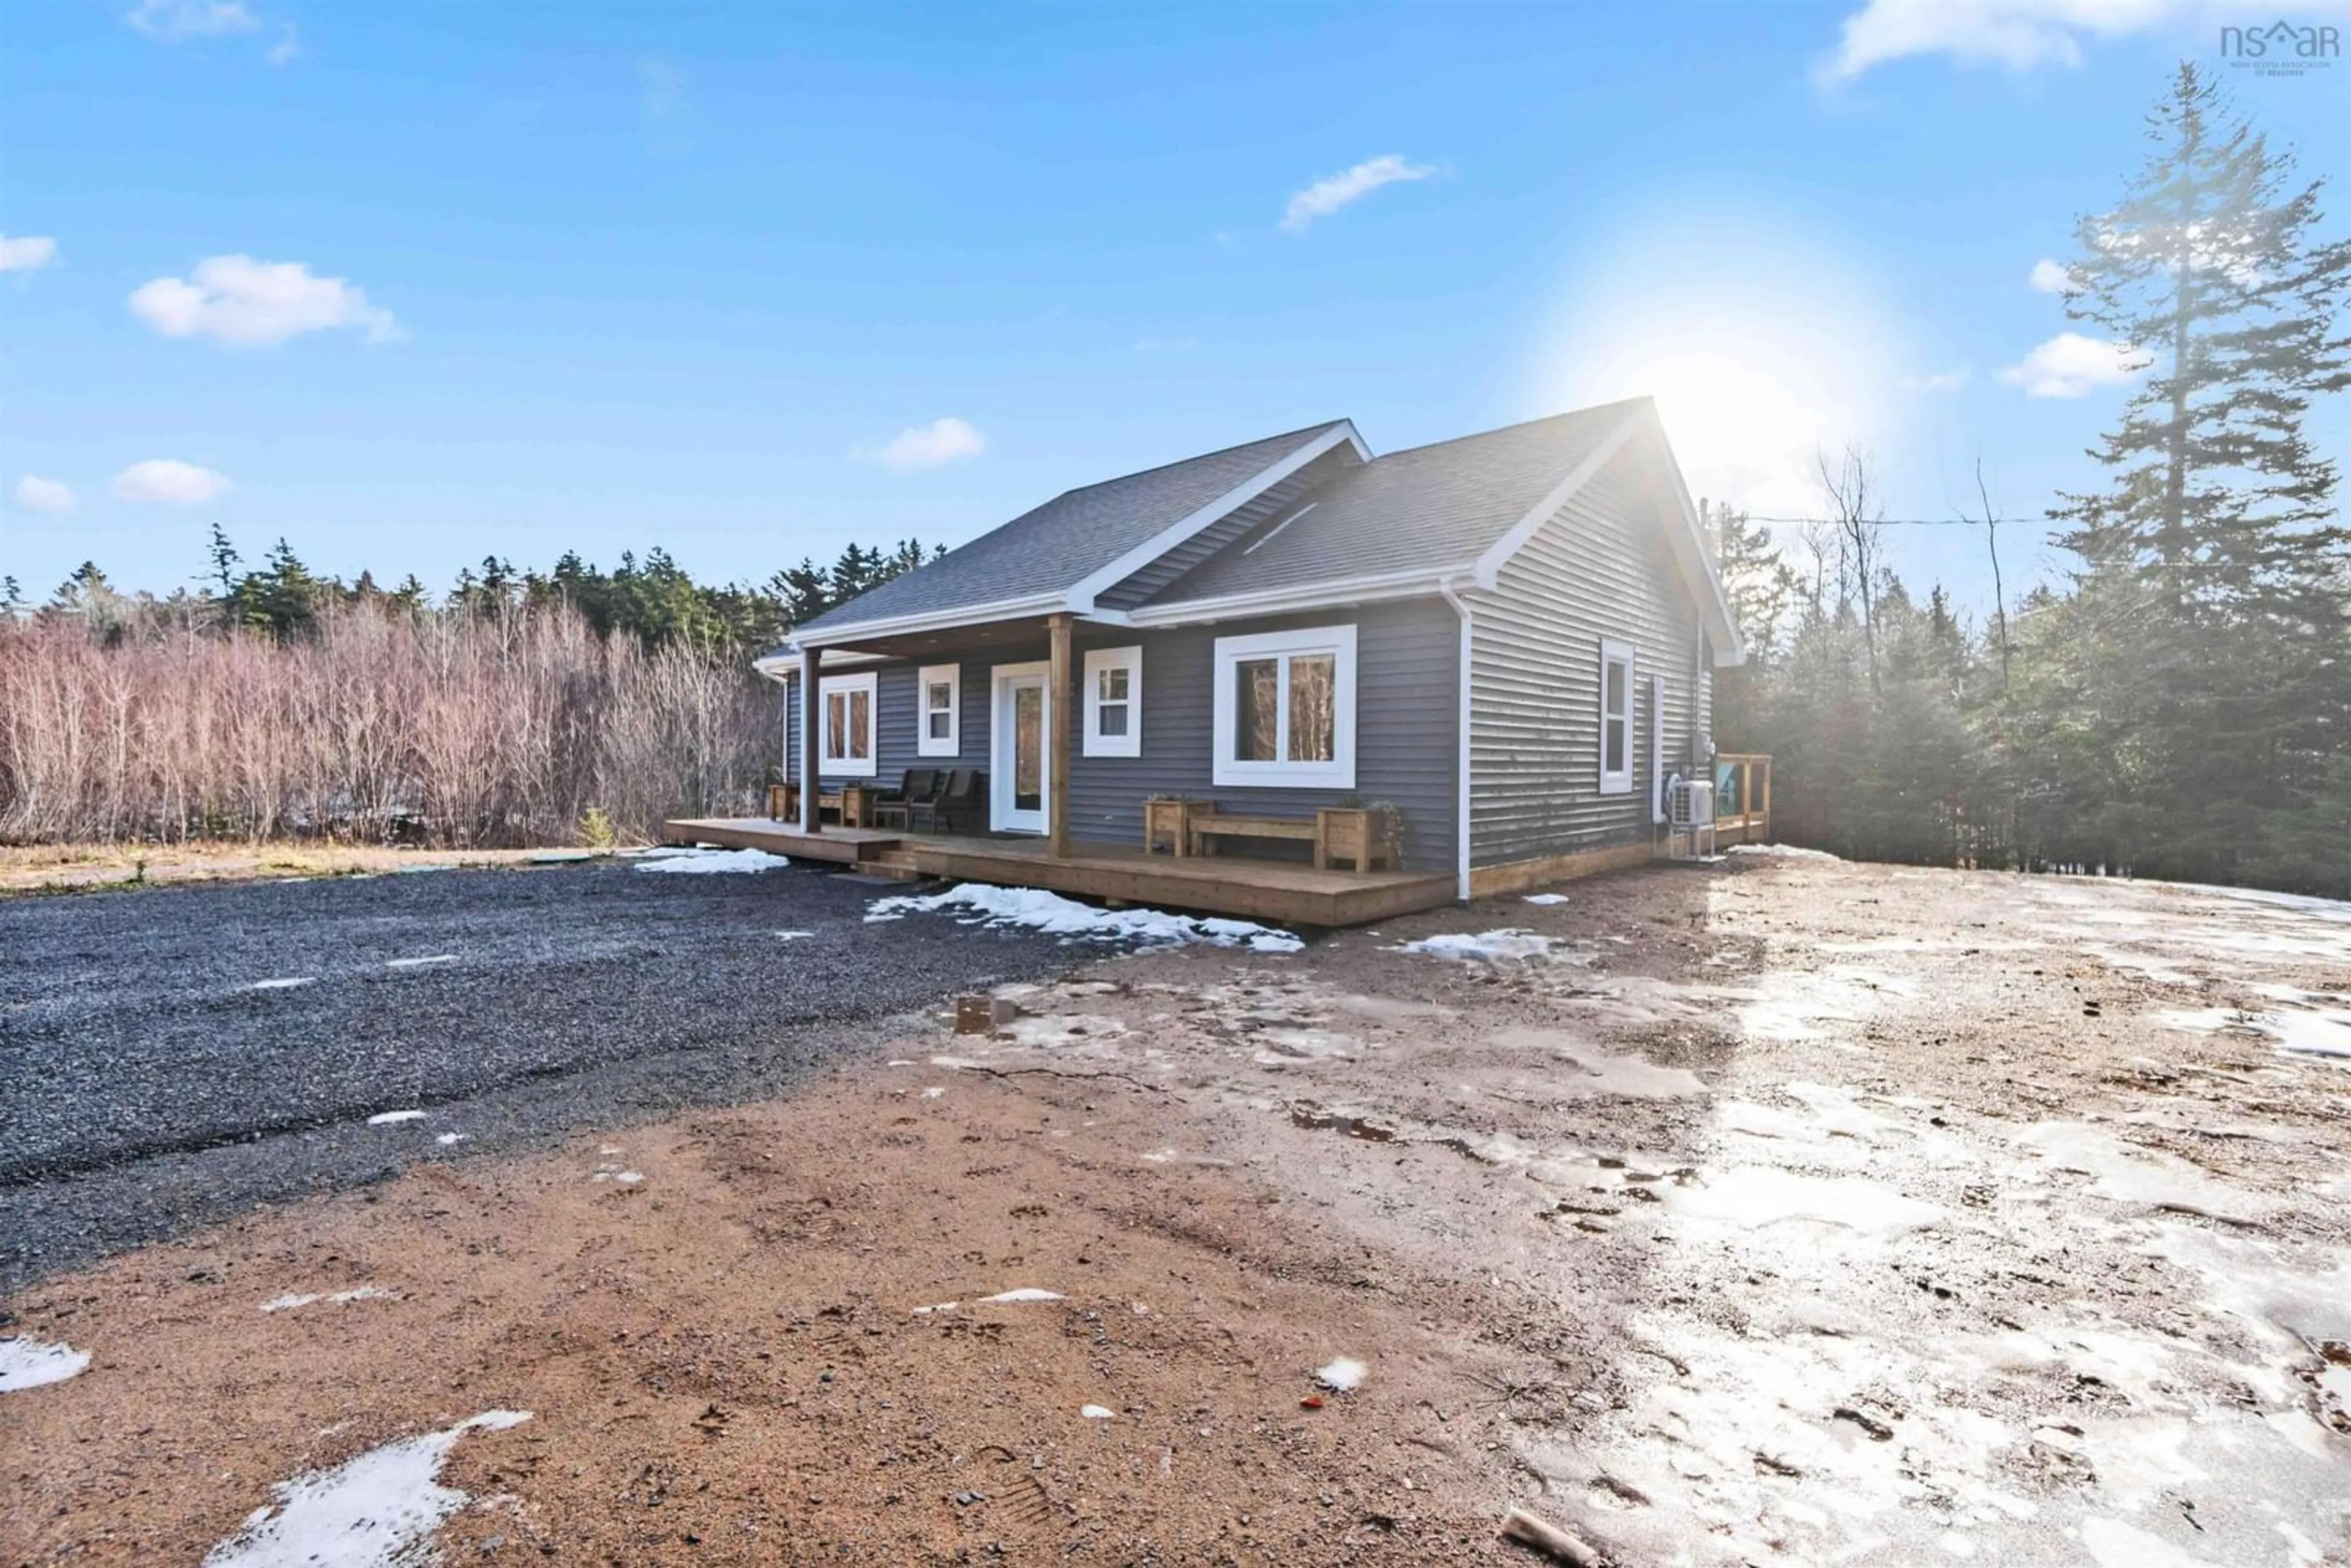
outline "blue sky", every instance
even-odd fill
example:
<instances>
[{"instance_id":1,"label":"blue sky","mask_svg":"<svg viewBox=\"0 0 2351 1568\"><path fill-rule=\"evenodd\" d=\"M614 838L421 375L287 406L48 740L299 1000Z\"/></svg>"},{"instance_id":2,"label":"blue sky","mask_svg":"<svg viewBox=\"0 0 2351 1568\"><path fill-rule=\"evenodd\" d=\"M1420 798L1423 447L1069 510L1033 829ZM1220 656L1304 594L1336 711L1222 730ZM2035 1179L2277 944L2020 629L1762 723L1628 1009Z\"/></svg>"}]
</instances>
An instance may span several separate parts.
<instances>
[{"instance_id":1,"label":"blue sky","mask_svg":"<svg viewBox=\"0 0 2351 1568\"><path fill-rule=\"evenodd\" d=\"M319 570L445 583L488 551L542 567L568 547L604 563L657 543L701 576L750 580L855 540L965 540L1066 487L1343 413L1384 451L1640 391L1656 392L1693 488L1774 512L1818 509L1803 474L1815 447L1857 444L1877 462L1891 514L1940 518L1970 506L1979 453L2007 515L2028 517L2095 474L2081 454L2123 400L2095 353L2048 343L2073 327L2030 275L2137 164L2142 114L2181 57L2213 65L2244 111L2323 175L2341 172L2351 141L2351 59L2296 79L2226 69L2218 28L2239 6L2189 0L1857 0L1815 5L959 7L14 0L0 22L0 567L38 597L88 557L123 584L164 591L199 577L215 519L254 557L282 534ZM1896 570L1989 604L1979 535L1905 528L1893 541ZM2059 565L2029 522L2012 533L2011 580ZM2340 456L2351 422L2338 402L2316 434Z\"/></svg>"}]
</instances>

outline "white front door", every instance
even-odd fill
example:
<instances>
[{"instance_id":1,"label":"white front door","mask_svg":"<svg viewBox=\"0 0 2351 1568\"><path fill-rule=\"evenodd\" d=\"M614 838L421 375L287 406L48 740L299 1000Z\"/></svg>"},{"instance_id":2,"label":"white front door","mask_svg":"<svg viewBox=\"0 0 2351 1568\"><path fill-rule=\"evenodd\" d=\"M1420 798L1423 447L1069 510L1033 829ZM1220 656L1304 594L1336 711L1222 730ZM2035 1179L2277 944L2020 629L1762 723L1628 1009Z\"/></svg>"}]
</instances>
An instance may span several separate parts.
<instances>
[{"instance_id":1,"label":"white front door","mask_svg":"<svg viewBox=\"0 0 2351 1568\"><path fill-rule=\"evenodd\" d=\"M1047 832L1051 779L1048 741L1050 727L1050 664L1037 663L995 666L990 732L991 827L995 831Z\"/></svg>"}]
</instances>

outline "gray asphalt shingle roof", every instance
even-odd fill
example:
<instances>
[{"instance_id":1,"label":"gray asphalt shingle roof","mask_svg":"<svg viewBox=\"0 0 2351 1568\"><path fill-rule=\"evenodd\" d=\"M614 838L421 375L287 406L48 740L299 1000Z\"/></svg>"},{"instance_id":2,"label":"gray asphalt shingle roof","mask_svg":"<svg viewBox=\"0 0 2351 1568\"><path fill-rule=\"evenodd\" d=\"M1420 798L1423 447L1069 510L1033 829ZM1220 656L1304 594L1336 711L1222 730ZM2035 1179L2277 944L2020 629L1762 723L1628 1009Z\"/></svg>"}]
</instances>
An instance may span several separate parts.
<instances>
[{"instance_id":1,"label":"gray asphalt shingle roof","mask_svg":"<svg viewBox=\"0 0 2351 1568\"><path fill-rule=\"evenodd\" d=\"M1641 405L1636 398L1379 456L1346 471L1306 496L1273 528L1222 550L1150 600L1150 608L1331 580L1425 570L1433 573L1471 562L1524 517Z\"/></svg>"},{"instance_id":2,"label":"gray asphalt shingle roof","mask_svg":"<svg viewBox=\"0 0 2351 1568\"><path fill-rule=\"evenodd\" d=\"M959 610L1064 591L1343 422L1332 421L1083 487L1072 489L933 561L801 626L800 632L825 631L878 620Z\"/></svg>"}]
</instances>

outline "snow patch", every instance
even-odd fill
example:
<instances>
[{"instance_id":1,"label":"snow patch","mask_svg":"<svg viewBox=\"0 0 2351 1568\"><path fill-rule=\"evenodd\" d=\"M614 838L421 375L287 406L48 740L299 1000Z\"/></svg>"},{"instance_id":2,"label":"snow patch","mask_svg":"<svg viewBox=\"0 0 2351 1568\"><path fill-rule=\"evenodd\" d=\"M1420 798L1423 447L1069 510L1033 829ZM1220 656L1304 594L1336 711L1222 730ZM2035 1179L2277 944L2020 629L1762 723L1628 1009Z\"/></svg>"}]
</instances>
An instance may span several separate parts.
<instances>
[{"instance_id":1,"label":"snow patch","mask_svg":"<svg viewBox=\"0 0 2351 1568\"><path fill-rule=\"evenodd\" d=\"M696 846L639 860L632 869L642 873L670 873L702 874L758 873L790 865L789 858L757 849L714 849Z\"/></svg>"},{"instance_id":2,"label":"snow patch","mask_svg":"<svg viewBox=\"0 0 2351 1568\"><path fill-rule=\"evenodd\" d=\"M251 983L244 988L255 991L265 991L295 988L315 984L317 977L310 976L267 978Z\"/></svg>"},{"instance_id":3,"label":"snow patch","mask_svg":"<svg viewBox=\"0 0 2351 1568\"><path fill-rule=\"evenodd\" d=\"M813 937L818 933L809 930L778 930L771 934L779 941L789 942Z\"/></svg>"},{"instance_id":4,"label":"snow patch","mask_svg":"<svg viewBox=\"0 0 2351 1568\"><path fill-rule=\"evenodd\" d=\"M387 961L386 967L395 969L408 968L457 962L457 956L454 954L439 954L427 956L397 957Z\"/></svg>"},{"instance_id":5,"label":"snow patch","mask_svg":"<svg viewBox=\"0 0 2351 1568\"><path fill-rule=\"evenodd\" d=\"M884 896L867 906L867 924L898 919L910 913L951 913L964 925L1023 927L1069 941L1126 942L1157 947L1201 943L1267 953L1301 951L1305 943L1292 933L1241 920L1191 917L1152 909L1102 910L1043 890L966 883L935 894Z\"/></svg>"},{"instance_id":6,"label":"snow patch","mask_svg":"<svg viewBox=\"0 0 2351 1568\"><path fill-rule=\"evenodd\" d=\"M1474 935L1463 933L1444 934L1392 946L1386 950L1416 953L1458 961L1526 960L1554 957L1562 945L1555 939L1524 928L1502 927Z\"/></svg>"},{"instance_id":7,"label":"snow patch","mask_svg":"<svg viewBox=\"0 0 2351 1568\"><path fill-rule=\"evenodd\" d=\"M424 1119L428 1113L421 1109L403 1109L375 1113L365 1119L368 1125L376 1126L395 1124Z\"/></svg>"},{"instance_id":8,"label":"snow patch","mask_svg":"<svg viewBox=\"0 0 2351 1568\"><path fill-rule=\"evenodd\" d=\"M978 1299L980 1304L1002 1304L1052 1301L1065 1299L1061 1293L1034 1287L1018 1288Z\"/></svg>"},{"instance_id":9,"label":"snow patch","mask_svg":"<svg viewBox=\"0 0 2351 1568\"><path fill-rule=\"evenodd\" d=\"M1544 893L1526 896L1523 901L1531 905L1546 906L1563 904L1570 902L1568 895L1555 893Z\"/></svg>"},{"instance_id":10,"label":"snow patch","mask_svg":"<svg viewBox=\"0 0 2351 1568\"><path fill-rule=\"evenodd\" d=\"M1897 1235L1931 1225L1945 1216L1937 1206L1907 1197L1880 1183L1859 1177L1812 1176L1771 1166L1746 1166L1718 1172L1703 1186L1667 1188L1660 1196L1677 1213L1750 1231L1789 1223L1833 1228L1881 1236Z\"/></svg>"},{"instance_id":11,"label":"snow patch","mask_svg":"<svg viewBox=\"0 0 2351 1568\"><path fill-rule=\"evenodd\" d=\"M438 1484L438 1472L458 1438L471 1429L507 1429L529 1419L529 1412L489 1410L441 1430L382 1445L330 1469L309 1472L272 1487L277 1501L255 1511L234 1535L219 1543L203 1559L204 1568L299 1568L326 1563L343 1568L402 1568L423 1561L434 1532L469 1500L467 1493Z\"/></svg>"},{"instance_id":12,"label":"snow patch","mask_svg":"<svg viewBox=\"0 0 2351 1568\"><path fill-rule=\"evenodd\" d=\"M2306 992L2277 985L2254 988L2282 1002L2279 1008L2258 1012L2224 1009L2167 1011L2151 1015L2153 1021L2187 1032L2236 1032L2263 1037L2282 1054L2351 1067L2351 996Z\"/></svg>"},{"instance_id":13,"label":"snow patch","mask_svg":"<svg viewBox=\"0 0 2351 1568\"><path fill-rule=\"evenodd\" d=\"M90 1355L64 1343L45 1342L26 1336L0 1339L0 1393L17 1392L64 1381L80 1374L89 1364Z\"/></svg>"},{"instance_id":14,"label":"snow patch","mask_svg":"<svg viewBox=\"0 0 2351 1568\"><path fill-rule=\"evenodd\" d=\"M1827 852L1782 843L1760 843L1729 846L1726 852L1730 854L1792 860L1835 862L1843 858Z\"/></svg>"},{"instance_id":15,"label":"snow patch","mask_svg":"<svg viewBox=\"0 0 2351 1568\"><path fill-rule=\"evenodd\" d=\"M1314 1380L1328 1388L1339 1393L1352 1393L1361 1386L1366 1375L1366 1367L1358 1360L1343 1356L1334 1359L1313 1373Z\"/></svg>"},{"instance_id":16,"label":"snow patch","mask_svg":"<svg viewBox=\"0 0 2351 1568\"><path fill-rule=\"evenodd\" d=\"M1083 1418L1094 1420L1106 1420L1114 1418L1115 1412L1102 1406L1089 1404L1081 1406L1080 1414Z\"/></svg>"},{"instance_id":17,"label":"snow patch","mask_svg":"<svg viewBox=\"0 0 2351 1568\"><path fill-rule=\"evenodd\" d=\"M357 1301L373 1299L397 1299L394 1292L371 1285L329 1293L287 1293L260 1304L259 1311L268 1313L298 1309L322 1301L334 1304L345 1304Z\"/></svg>"}]
</instances>

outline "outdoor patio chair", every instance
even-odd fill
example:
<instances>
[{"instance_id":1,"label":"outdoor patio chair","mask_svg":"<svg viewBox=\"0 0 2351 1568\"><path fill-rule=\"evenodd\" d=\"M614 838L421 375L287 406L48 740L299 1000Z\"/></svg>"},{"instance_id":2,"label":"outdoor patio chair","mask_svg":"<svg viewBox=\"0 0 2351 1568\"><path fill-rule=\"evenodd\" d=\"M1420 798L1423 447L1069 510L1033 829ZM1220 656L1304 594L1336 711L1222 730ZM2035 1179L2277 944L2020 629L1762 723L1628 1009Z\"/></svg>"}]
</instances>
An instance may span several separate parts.
<instances>
[{"instance_id":1,"label":"outdoor patio chair","mask_svg":"<svg viewBox=\"0 0 2351 1568\"><path fill-rule=\"evenodd\" d=\"M906 769L897 790L879 792L872 800L872 822L875 827L905 829L911 826L910 810L915 803L931 801L937 796L943 771L933 767Z\"/></svg>"},{"instance_id":2,"label":"outdoor patio chair","mask_svg":"<svg viewBox=\"0 0 2351 1568\"><path fill-rule=\"evenodd\" d=\"M945 788L926 802L908 802L910 830L929 832L956 832L959 828L967 831L984 817L986 772L978 769L957 768L949 772Z\"/></svg>"}]
</instances>

